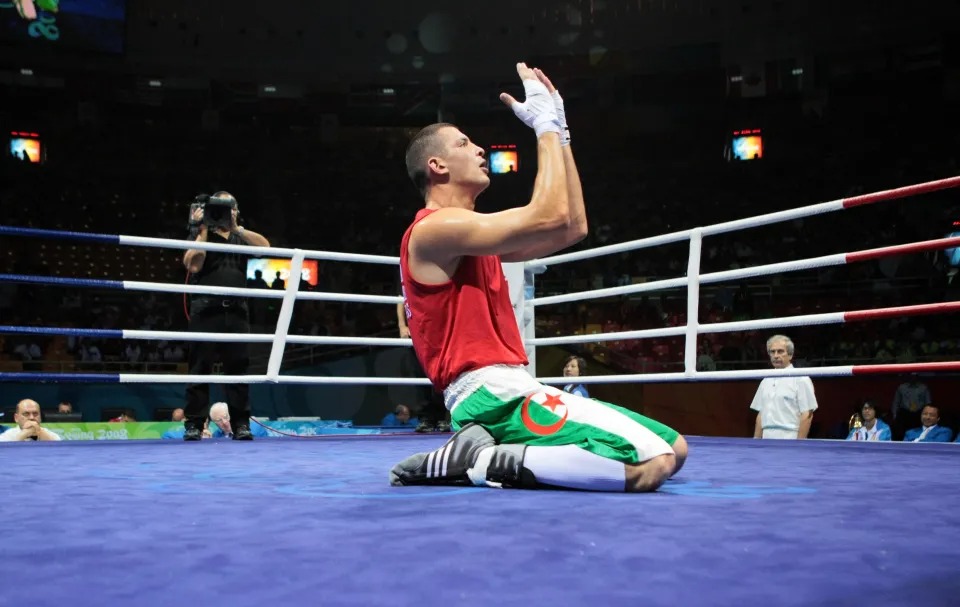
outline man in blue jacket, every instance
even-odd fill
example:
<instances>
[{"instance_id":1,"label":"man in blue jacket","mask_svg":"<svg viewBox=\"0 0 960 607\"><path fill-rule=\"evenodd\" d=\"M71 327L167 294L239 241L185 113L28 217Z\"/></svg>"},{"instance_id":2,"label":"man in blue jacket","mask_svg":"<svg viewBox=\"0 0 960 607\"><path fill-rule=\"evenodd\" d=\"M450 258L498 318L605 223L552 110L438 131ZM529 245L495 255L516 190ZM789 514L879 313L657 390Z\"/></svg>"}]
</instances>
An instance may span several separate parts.
<instances>
[{"instance_id":1,"label":"man in blue jacket","mask_svg":"<svg viewBox=\"0 0 960 607\"><path fill-rule=\"evenodd\" d=\"M208 419L209 423L202 433L202 438L217 438L228 437L235 438L231 421L229 409L227 403L223 402L217 402L210 407ZM249 425L252 436L260 438L269 436L269 433L259 424L255 422Z\"/></svg>"},{"instance_id":2,"label":"man in blue jacket","mask_svg":"<svg viewBox=\"0 0 960 607\"><path fill-rule=\"evenodd\" d=\"M410 409L406 405L398 404L392 413L387 414L382 420L380 425L388 427L411 427L416 428L419 423L418 418L412 417Z\"/></svg>"},{"instance_id":3,"label":"man in blue jacket","mask_svg":"<svg viewBox=\"0 0 960 607\"><path fill-rule=\"evenodd\" d=\"M902 442L950 442L954 433L949 428L939 426L940 417L938 407L932 404L923 407L921 414L921 419L922 427L914 428L907 431Z\"/></svg>"},{"instance_id":4,"label":"man in blue jacket","mask_svg":"<svg viewBox=\"0 0 960 607\"><path fill-rule=\"evenodd\" d=\"M232 437L232 429L228 405L222 402L218 402L211 406L201 434L203 439L212 438ZM182 425L167 431L162 435L161 439L182 439L186 430ZM258 423L254 422L249 428L253 437L269 437L269 432Z\"/></svg>"}]
</instances>

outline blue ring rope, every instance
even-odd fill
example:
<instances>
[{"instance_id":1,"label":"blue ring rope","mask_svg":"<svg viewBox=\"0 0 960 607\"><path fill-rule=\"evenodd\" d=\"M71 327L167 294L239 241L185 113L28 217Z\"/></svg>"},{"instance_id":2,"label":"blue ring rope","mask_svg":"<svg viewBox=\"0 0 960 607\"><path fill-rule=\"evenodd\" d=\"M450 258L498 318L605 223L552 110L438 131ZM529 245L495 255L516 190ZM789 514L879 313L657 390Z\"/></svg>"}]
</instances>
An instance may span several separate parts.
<instances>
[{"instance_id":1,"label":"blue ring rope","mask_svg":"<svg viewBox=\"0 0 960 607\"><path fill-rule=\"evenodd\" d=\"M51 238L72 240L101 242L115 244L120 244L120 235L116 235L57 230L53 230L7 226L0 225L0 235L34 237Z\"/></svg>"},{"instance_id":2,"label":"blue ring rope","mask_svg":"<svg viewBox=\"0 0 960 607\"><path fill-rule=\"evenodd\" d=\"M103 279L88 279L59 277L32 275L16 274L0 274L0 282L12 282L42 284L51 284L55 285L117 289L125 289L123 281Z\"/></svg>"},{"instance_id":3,"label":"blue ring rope","mask_svg":"<svg viewBox=\"0 0 960 607\"><path fill-rule=\"evenodd\" d=\"M0 334L57 335L70 335L87 337L108 338L124 338L123 330L92 329L57 327L40 327L0 325Z\"/></svg>"},{"instance_id":4,"label":"blue ring rope","mask_svg":"<svg viewBox=\"0 0 960 607\"><path fill-rule=\"evenodd\" d=\"M11 382L66 383L64 382L77 383L120 383L120 374L103 374L61 373L21 372L0 372L0 383Z\"/></svg>"}]
</instances>

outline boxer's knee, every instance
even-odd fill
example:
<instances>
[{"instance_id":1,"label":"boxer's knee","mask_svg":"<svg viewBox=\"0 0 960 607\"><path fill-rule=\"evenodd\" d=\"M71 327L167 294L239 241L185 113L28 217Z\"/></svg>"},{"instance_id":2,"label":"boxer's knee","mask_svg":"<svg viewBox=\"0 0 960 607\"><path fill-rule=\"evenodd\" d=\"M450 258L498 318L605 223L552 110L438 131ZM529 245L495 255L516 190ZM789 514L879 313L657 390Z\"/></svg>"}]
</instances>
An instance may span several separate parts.
<instances>
[{"instance_id":1,"label":"boxer's knee","mask_svg":"<svg viewBox=\"0 0 960 607\"><path fill-rule=\"evenodd\" d=\"M639 464L626 465L627 473L625 489L628 492L651 492L659 488L674 472L677 467L677 456L671 453L657 456Z\"/></svg>"},{"instance_id":2,"label":"boxer's knee","mask_svg":"<svg viewBox=\"0 0 960 607\"><path fill-rule=\"evenodd\" d=\"M683 466L687 458L688 452L688 445L683 436L681 434L677 439L672 446L674 451L676 460L675 467L671 475L676 474Z\"/></svg>"}]
</instances>

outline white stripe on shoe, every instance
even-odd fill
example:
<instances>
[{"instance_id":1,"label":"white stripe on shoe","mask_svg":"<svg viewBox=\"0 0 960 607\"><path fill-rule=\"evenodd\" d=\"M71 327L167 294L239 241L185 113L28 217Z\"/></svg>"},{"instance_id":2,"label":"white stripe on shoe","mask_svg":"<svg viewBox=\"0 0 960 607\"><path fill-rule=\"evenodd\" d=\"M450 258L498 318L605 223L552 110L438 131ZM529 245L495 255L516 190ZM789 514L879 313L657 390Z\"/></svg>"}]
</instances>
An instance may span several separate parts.
<instances>
[{"instance_id":1,"label":"white stripe on shoe","mask_svg":"<svg viewBox=\"0 0 960 607\"><path fill-rule=\"evenodd\" d=\"M449 444L443 448L443 459L442 457L440 476L446 476L447 474L449 461L453 450Z\"/></svg>"},{"instance_id":2,"label":"white stripe on shoe","mask_svg":"<svg viewBox=\"0 0 960 607\"><path fill-rule=\"evenodd\" d=\"M428 478L442 477L444 475L446 466L446 458L449 457L450 445L448 444L434 451L429 454L426 474Z\"/></svg>"},{"instance_id":3,"label":"white stripe on shoe","mask_svg":"<svg viewBox=\"0 0 960 607\"><path fill-rule=\"evenodd\" d=\"M430 478L434 476L434 467L436 459L436 451L429 453L427 458L426 473L426 477Z\"/></svg>"}]
</instances>

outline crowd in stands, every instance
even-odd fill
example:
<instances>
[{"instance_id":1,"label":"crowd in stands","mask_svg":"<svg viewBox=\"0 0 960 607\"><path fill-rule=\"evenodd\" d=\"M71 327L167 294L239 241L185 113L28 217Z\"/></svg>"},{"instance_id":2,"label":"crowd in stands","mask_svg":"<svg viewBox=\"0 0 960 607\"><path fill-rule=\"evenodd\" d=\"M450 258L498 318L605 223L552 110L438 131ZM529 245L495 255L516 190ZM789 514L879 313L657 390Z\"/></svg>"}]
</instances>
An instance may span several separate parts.
<instances>
[{"instance_id":1,"label":"crowd in stands","mask_svg":"<svg viewBox=\"0 0 960 607\"><path fill-rule=\"evenodd\" d=\"M403 150L411 129L344 128L334 143L323 143L277 118L226 125L215 131L182 127L183 118L143 109L122 117L124 128L89 125L82 129L46 128L47 162L38 166L10 156L4 159L0 189L5 225L185 239L187 211L194 195L223 188L237 195L243 220L277 246L396 256L400 236L420 204L403 168ZM591 139L587 127L576 133L576 145L592 232L575 250L591 248L954 175L958 169L952 133L914 143L901 123L865 133L841 107L770 132L771 152L761 160L731 162L723 157L721 139L700 133L679 141L675 133L651 134L646 141ZM949 298L952 289L943 254L927 253L702 287L700 323L925 303ZM957 208L950 191L705 238L701 266L703 273L943 237ZM184 330L184 296L20 284L0 282L0 314L7 325L126 329ZM177 283L186 279L179 250L123 246L58 239L3 236L2 273ZM914 361L957 357L960 335L942 316L796 329L798 365L816 365L836 361ZM5 335L0 336L0 364L169 365L172 371L185 360L186 344L174 342ZM681 325L687 321L684 289L537 309L541 335L628 330ZM557 266L537 277L537 294L581 291L684 276L688 245L680 243ZM297 302L290 333L320 335L390 335L397 323L391 306ZM650 371L678 368L683 358L682 338L635 341L604 341L586 349L622 369ZM391 295L399 294L396 267L321 261L316 290ZM764 332L713 334L700 340L698 365L707 370L762 365ZM522 203L534 179L532 148L515 174L497 176L480 202L492 210ZM269 330L278 310L276 300L261 300L253 315L255 330Z\"/></svg>"}]
</instances>

